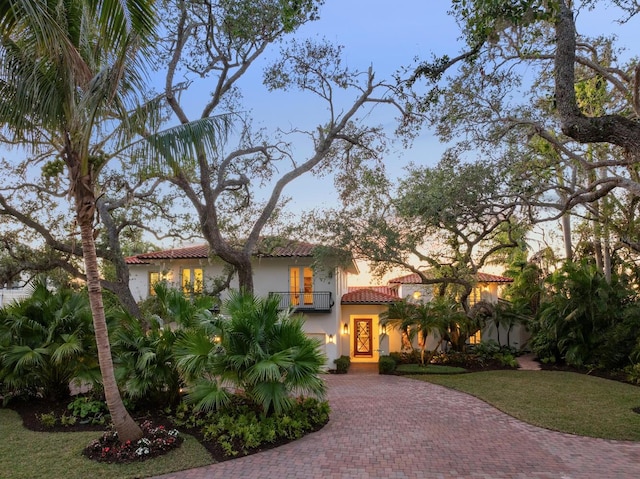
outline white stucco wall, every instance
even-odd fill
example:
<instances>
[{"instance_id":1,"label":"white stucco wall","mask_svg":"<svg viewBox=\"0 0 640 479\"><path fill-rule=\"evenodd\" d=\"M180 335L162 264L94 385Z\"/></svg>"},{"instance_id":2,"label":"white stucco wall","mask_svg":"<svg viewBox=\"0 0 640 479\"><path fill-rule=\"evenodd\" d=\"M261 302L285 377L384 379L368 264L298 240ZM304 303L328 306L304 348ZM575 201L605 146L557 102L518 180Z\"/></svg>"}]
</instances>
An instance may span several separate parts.
<instances>
[{"instance_id":1,"label":"white stucco wall","mask_svg":"<svg viewBox=\"0 0 640 479\"><path fill-rule=\"evenodd\" d=\"M333 367L333 360L340 356L339 343L339 332L340 302L342 291L346 291L347 273L339 271L329 275L324 271L314 271L313 284L313 292L331 292L333 304L330 313L304 313L305 321L304 330L311 337L318 339L323 343L321 348L327 357L327 367ZM202 268L204 272L205 284L212 278L222 274L223 269L221 264L212 264L207 260L167 260L158 262L152 265L130 265L130 288L135 299L139 301L147 297L149 290L149 273L161 271L165 273L167 281L174 287L181 287L181 271L185 268ZM289 292L289 267L311 266L312 258L258 258L253 261L254 285L254 290L257 296L265 296L272 292ZM237 281L232 281L232 288L238 288ZM334 342L328 342L331 336Z\"/></svg>"}]
</instances>

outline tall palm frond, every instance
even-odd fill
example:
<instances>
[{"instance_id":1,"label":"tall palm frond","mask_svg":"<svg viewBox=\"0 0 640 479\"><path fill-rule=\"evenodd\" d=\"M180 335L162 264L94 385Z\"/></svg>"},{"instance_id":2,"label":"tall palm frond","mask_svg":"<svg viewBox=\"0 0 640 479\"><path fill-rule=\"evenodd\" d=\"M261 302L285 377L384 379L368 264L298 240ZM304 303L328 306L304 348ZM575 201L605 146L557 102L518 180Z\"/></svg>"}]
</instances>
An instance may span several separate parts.
<instances>
[{"instance_id":1,"label":"tall palm frond","mask_svg":"<svg viewBox=\"0 0 640 479\"><path fill-rule=\"evenodd\" d=\"M175 126L147 136L133 143L128 147L136 161L139 176L146 177L160 175L174 175L181 171L191 171L200 156L205 153L215 156L219 156L221 149L232 129L233 115L223 114L193 121Z\"/></svg>"}]
</instances>

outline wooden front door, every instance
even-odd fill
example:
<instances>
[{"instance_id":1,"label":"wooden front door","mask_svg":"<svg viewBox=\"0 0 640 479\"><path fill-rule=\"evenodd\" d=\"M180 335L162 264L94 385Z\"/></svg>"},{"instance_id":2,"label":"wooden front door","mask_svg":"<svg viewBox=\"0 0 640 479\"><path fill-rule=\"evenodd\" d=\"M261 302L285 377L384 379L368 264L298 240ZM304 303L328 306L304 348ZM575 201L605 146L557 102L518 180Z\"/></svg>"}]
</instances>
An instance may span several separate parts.
<instances>
[{"instance_id":1,"label":"wooden front door","mask_svg":"<svg viewBox=\"0 0 640 479\"><path fill-rule=\"evenodd\" d=\"M355 341L354 348L354 357L373 357L372 318L361 318L359 319L354 319L354 327L355 331L354 340Z\"/></svg>"}]
</instances>

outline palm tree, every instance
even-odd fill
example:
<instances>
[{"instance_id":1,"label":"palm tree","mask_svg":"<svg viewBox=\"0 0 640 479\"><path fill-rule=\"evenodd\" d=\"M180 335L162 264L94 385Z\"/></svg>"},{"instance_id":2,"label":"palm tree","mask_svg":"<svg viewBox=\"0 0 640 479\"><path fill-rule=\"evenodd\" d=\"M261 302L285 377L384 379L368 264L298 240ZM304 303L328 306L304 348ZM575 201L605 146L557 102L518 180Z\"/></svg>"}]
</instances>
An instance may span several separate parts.
<instances>
[{"instance_id":1,"label":"palm tree","mask_svg":"<svg viewBox=\"0 0 640 479\"><path fill-rule=\"evenodd\" d=\"M94 237L94 222L96 218L96 178L104 162L90 149L100 120L106 118L127 118L127 100L143 83L137 69L141 57L135 55L152 38L155 22L151 0L135 0L124 2L109 0L75 0L59 1L7 0L0 5L0 24L2 31L0 50L0 121L14 142L30 145L35 151L41 143L53 145L68 171L70 186L69 196L75 199L75 218L80 231L87 286L106 401L120 440L136 440L142 436L141 430L125 409L116 384L105 316Z\"/></svg>"},{"instance_id":2,"label":"palm tree","mask_svg":"<svg viewBox=\"0 0 640 479\"><path fill-rule=\"evenodd\" d=\"M446 310L442 304L442 297L434 297L431 301L423 303L416 304L414 316L414 322L418 329L419 339L418 343L421 349L421 361L423 365L430 363L435 353L442 344L446 337L449 317L443 314ZM438 340L436 345L428 356L425 358L427 339L429 335L434 333Z\"/></svg>"},{"instance_id":3,"label":"palm tree","mask_svg":"<svg viewBox=\"0 0 640 479\"><path fill-rule=\"evenodd\" d=\"M390 304L387 310L380 314L380 323L386 327L389 326L399 331L403 336L403 345L402 349L409 349L404 346L408 343L413 351L413 340L417 331L416 328L411 329L414 324L415 304L405 300L401 300Z\"/></svg>"},{"instance_id":4,"label":"palm tree","mask_svg":"<svg viewBox=\"0 0 640 479\"><path fill-rule=\"evenodd\" d=\"M422 365L429 364L435 352L441 345L447 335L448 317L445 313L446 309L443 305L443 300L440 296L430 301L421 303L414 303L404 300L393 303L386 312L381 314L380 318L382 324L392 326L408 336L411 341L417 336L420 349ZM426 355L427 339L432 333L438 338L438 342L431 354Z\"/></svg>"}]
</instances>

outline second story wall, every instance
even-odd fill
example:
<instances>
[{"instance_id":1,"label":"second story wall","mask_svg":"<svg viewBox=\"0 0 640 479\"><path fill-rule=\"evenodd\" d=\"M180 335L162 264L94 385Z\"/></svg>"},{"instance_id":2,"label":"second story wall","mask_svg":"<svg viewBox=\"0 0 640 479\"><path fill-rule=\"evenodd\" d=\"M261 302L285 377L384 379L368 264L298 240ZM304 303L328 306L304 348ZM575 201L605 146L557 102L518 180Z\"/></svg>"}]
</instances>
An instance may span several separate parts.
<instances>
[{"instance_id":1,"label":"second story wall","mask_svg":"<svg viewBox=\"0 0 640 479\"><path fill-rule=\"evenodd\" d=\"M311 271L312 258L258 258L253 261L254 285L254 290L257 296L265 296L273 292L288 293L296 291L300 293L330 292L334 303L339 302L340 294L336 281L343 280L347 273L341 274L335 273L329 274L325 271ZM194 288L199 288L203 285L205 291L211 290L212 279L223 276L223 264L212 263L206 260L182 259L180 260L160 260L152 264L130 265L130 287L135 299L139 301L148 297L151 293L151 285L157 281L167 281L172 287L181 288L187 283ZM232 290L238 288L237 278L233 278L231 285Z\"/></svg>"}]
</instances>

